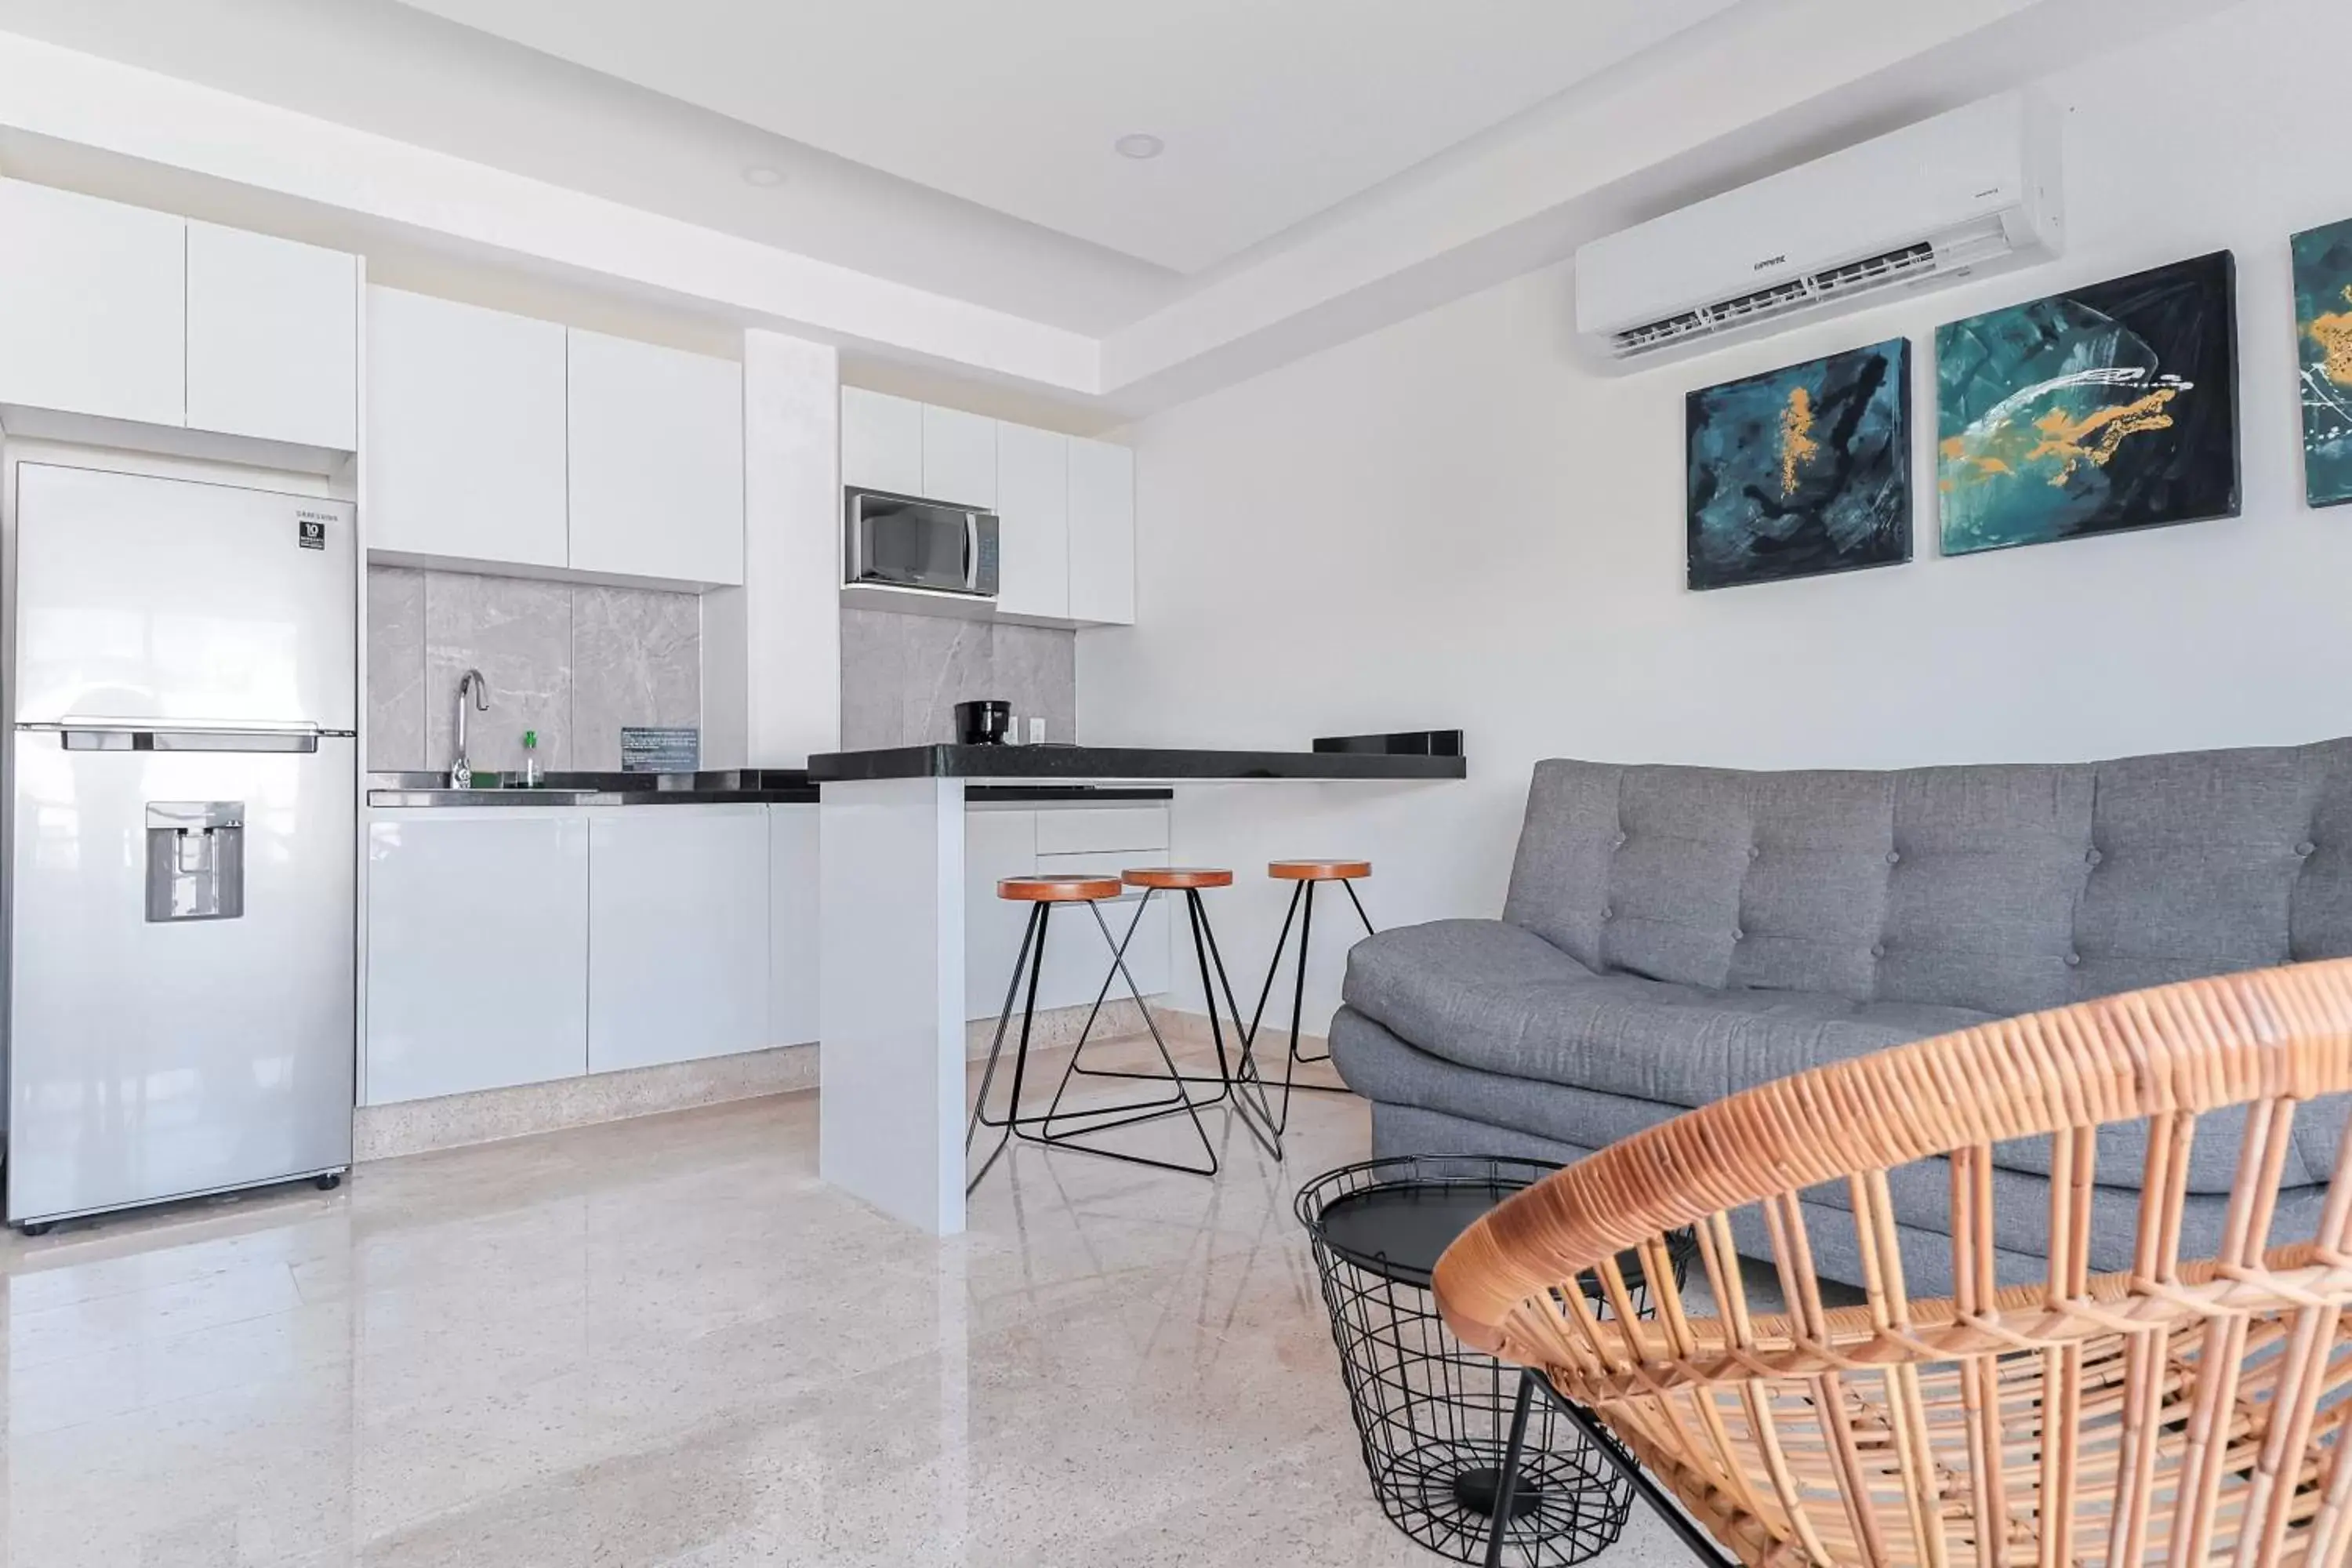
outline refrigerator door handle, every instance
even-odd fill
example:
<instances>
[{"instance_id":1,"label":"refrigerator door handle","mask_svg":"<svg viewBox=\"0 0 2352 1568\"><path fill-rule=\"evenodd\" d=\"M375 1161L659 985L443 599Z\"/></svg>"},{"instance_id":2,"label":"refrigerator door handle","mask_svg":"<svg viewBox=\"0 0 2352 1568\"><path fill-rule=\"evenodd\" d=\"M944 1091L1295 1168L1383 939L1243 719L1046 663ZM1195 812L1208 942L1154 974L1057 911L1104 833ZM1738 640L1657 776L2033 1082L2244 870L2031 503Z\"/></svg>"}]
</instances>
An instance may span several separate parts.
<instances>
[{"instance_id":1,"label":"refrigerator door handle","mask_svg":"<svg viewBox=\"0 0 2352 1568\"><path fill-rule=\"evenodd\" d=\"M53 731L60 735L63 749L69 752L173 752L312 753L326 732L315 725L162 723L148 721L71 718L50 724L27 725L28 730Z\"/></svg>"}]
</instances>

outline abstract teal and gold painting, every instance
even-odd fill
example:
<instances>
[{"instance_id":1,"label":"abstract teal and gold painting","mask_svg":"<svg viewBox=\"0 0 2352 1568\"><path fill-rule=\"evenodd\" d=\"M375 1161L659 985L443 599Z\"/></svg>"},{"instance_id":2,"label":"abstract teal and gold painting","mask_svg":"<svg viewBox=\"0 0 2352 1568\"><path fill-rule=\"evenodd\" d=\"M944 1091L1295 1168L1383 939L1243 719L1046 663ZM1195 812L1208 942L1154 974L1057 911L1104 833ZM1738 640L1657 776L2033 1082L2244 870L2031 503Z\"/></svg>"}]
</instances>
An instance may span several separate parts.
<instances>
[{"instance_id":1,"label":"abstract teal and gold painting","mask_svg":"<svg viewBox=\"0 0 2352 1568\"><path fill-rule=\"evenodd\" d=\"M2352 502L2352 219L2294 235L2292 243L2304 426L2305 465L2307 500L2314 508Z\"/></svg>"},{"instance_id":2,"label":"abstract teal and gold painting","mask_svg":"<svg viewBox=\"0 0 2352 1568\"><path fill-rule=\"evenodd\" d=\"M1937 331L1938 489L1942 551L1947 556L2238 514L2240 495L2233 257L2223 251L1950 323Z\"/></svg>"},{"instance_id":3,"label":"abstract teal and gold painting","mask_svg":"<svg viewBox=\"0 0 2352 1568\"><path fill-rule=\"evenodd\" d=\"M1897 563L1911 558L1909 341L1899 339L1691 393L1686 400L1687 572L1691 589L1710 589Z\"/></svg>"}]
</instances>

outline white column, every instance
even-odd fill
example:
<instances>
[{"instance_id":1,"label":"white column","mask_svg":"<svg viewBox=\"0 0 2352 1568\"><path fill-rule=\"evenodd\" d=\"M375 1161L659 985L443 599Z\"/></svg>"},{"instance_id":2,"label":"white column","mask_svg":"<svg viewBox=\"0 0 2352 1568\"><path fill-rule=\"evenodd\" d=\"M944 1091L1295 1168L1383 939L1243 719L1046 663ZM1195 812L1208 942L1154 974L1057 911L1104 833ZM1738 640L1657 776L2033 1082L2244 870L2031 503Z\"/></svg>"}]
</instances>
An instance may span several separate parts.
<instances>
[{"instance_id":1,"label":"white column","mask_svg":"<svg viewBox=\"0 0 2352 1568\"><path fill-rule=\"evenodd\" d=\"M820 1001L822 1062L820 1175L894 1216L934 1234L957 1234L964 1228L964 785L961 780L922 779L825 784L820 807L822 910Z\"/></svg>"},{"instance_id":2,"label":"white column","mask_svg":"<svg viewBox=\"0 0 2352 1568\"><path fill-rule=\"evenodd\" d=\"M742 588L715 591L704 597L704 751L707 766L799 767L811 753L839 749L839 385L837 352L832 347L770 331L747 331L744 342L745 580Z\"/></svg>"}]
</instances>

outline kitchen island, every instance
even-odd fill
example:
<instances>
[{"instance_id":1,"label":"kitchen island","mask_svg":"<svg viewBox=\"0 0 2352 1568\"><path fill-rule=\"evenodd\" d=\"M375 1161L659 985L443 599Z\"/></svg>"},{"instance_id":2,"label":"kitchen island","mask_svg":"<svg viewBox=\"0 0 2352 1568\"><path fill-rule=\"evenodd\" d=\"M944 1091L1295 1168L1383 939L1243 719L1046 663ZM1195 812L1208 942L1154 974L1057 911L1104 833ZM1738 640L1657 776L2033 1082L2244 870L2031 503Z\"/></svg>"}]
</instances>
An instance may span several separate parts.
<instances>
[{"instance_id":1,"label":"kitchen island","mask_svg":"<svg viewBox=\"0 0 2352 1568\"><path fill-rule=\"evenodd\" d=\"M965 817L973 792L1028 784L1132 785L1440 782L1465 776L1461 755L1062 746L928 746L821 754L809 758L808 779L819 788L823 927L820 940L821 1175L898 1218L937 1235L964 1228L966 1079Z\"/></svg>"}]
</instances>

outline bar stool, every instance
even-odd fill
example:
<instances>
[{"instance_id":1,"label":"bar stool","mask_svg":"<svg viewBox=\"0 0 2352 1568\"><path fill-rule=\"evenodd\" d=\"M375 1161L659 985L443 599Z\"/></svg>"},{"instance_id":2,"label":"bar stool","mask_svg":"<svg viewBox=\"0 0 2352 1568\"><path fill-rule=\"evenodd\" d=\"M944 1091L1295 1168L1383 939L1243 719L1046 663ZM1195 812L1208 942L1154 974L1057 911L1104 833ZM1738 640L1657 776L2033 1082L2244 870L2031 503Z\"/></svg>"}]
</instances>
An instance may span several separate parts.
<instances>
[{"instance_id":1,"label":"bar stool","mask_svg":"<svg viewBox=\"0 0 2352 1568\"><path fill-rule=\"evenodd\" d=\"M1202 895L1202 890L1231 887L1234 873L1223 868L1128 868L1120 878L1125 887L1143 889L1117 952L1122 959L1154 897L1163 891L1182 895L1218 1065L1215 1074L1181 1073L1176 1076L1190 1098L1192 1085L1215 1085L1215 1092L1189 1100L1194 1110L1207 1109L1230 1099L1255 1139L1278 1162L1283 1155L1270 1095L1247 1048L1237 1006ZM1075 1078L1162 1081L1161 1074L1082 1067L1082 1054L1114 980L1123 972L1123 964L1107 973L1055 1095L1055 1106ZM1234 1052L1228 1054L1224 1024L1218 1012L1217 996L1221 988L1232 1026Z\"/></svg>"},{"instance_id":2,"label":"bar stool","mask_svg":"<svg viewBox=\"0 0 2352 1568\"><path fill-rule=\"evenodd\" d=\"M1245 1041L1246 1049L1254 1053L1259 1025L1276 977L1294 920L1297 922L1300 935L1293 1008L1276 1132L1285 1132L1296 1067L1329 1060L1329 1053L1303 1054L1299 1046L1305 981L1311 942L1311 926L1315 890L1318 885L1336 881L1345 889L1368 936L1375 931L1352 885L1356 879L1370 876L1371 867L1368 859L1280 859L1268 864L1269 878L1294 884L1292 896ZM1298 1082L1297 1089L1338 1093L1352 1092L1342 1086Z\"/></svg>"},{"instance_id":3,"label":"bar stool","mask_svg":"<svg viewBox=\"0 0 2352 1568\"><path fill-rule=\"evenodd\" d=\"M1061 874L1007 878L998 883L999 899L1030 904L1031 910L967 1130L967 1157L981 1126L1003 1129L998 1143L967 1184L967 1194L976 1188L1014 1138L1049 1147L1062 1147L1132 1163L1196 1174L1215 1175L1218 1166L1214 1147L1183 1085L1172 1058L1124 961L1124 944L1113 937L1100 910L1100 901L1119 897L1124 889L1119 877ZM1021 1110L1037 993L1053 910L1074 902L1086 905L1110 952L1114 974L1125 979L1163 1060L1175 1094L1162 1100L1061 1111L1058 1090L1054 1106L1041 1113L1025 1113ZM1178 1114L1188 1114L1203 1152L1204 1163L1195 1164L1099 1147L1082 1140L1120 1128ZM988 1100L1024 973L1026 987L1008 1104L1002 1118L988 1115ZM1082 1125L1058 1131L1055 1123L1076 1121Z\"/></svg>"}]
</instances>

